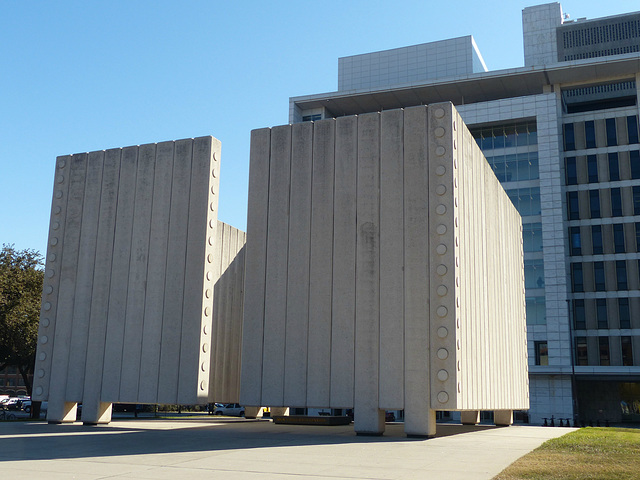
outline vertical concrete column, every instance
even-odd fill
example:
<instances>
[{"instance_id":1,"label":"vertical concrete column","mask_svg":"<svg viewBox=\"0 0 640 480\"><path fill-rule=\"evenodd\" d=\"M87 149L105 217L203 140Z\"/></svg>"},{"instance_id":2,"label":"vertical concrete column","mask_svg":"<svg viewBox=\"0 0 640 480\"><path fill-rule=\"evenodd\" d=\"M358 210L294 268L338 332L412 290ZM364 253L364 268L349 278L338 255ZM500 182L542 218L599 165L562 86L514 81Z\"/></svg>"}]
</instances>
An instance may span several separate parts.
<instances>
[{"instance_id":1,"label":"vertical concrete column","mask_svg":"<svg viewBox=\"0 0 640 480\"><path fill-rule=\"evenodd\" d=\"M494 423L499 426L509 426L513 424L513 410L494 410Z\"/></svg>"},{"instance_id":2,"label":"vertical concrete column","mask_svg":"<svg viewBox=\"0 0 640 480\"><path fill-rule=\"evenodd\" d=\"M480 421L480 411L476 410L474 411L464 411L460 412L461 414L461 423L464 425L477 425Z\"/></svg>"},{"instance_id":3,"label":"vertical concrete column","mask_svg":"<svg viewBox=\"0 0 640 480\"><path fill-rule=\"evenodd\" d=\"M284 416L289 414L289 408L287 407L270 407L270 409L271 417L280 416ZM245 411L245 417L246 415L246 409Z\"/></svg>"},{"instance_id":4,"label":"vertical concrete column","mask_svg":"<svg viewBox=\"0 0 640 480\"><path fill-rule=\"evenodd\" d=\"M380 155L379 147L380 129L380 113L360 115L358 121L357 230L356 281L355 358L355 402L354 406L355 420L354 428L357 434L382 434L384 430L384 411L379 409L379 390L380 296L380 225L379 221Z\"/></svg>"},{"instance_id":5,"label":"vertical concrete column","mask_svg":"<svg viewBox=\"0 0 640 480\"><path fill-rule=\"evenodd\" d=\"M404 109L404 201L403 205L404 227L404 395L405 431L406 435L432 436L436 434L435 412L431 410L430 398L431 392L429 361L431 356L429 340L429 290L430 286L429 263L429 238L430 234L427 209L429 201L428 142L427 130L428 126L427 107L422 106Z\"/></svg>"},{"instance_id":6,"label":"vertical concrete column","mask_svg":"<svg viewBox=\"0 0 640 480\"><path fill-rule=\"evenodd\" d=\"M258 414L259 414L262 407L246 406L245 407L245 418L249 419L253 419L257 418Z\"/></svg>"},{"instance_id":7,"label":"vertical concrete column","mask_svg":"<svg viewBox=\"0 0 640 480\"><path fill-rule=\"evenodd\" d=\"M269 205L269 174L271 131L266 128L251 132L250 165L246 255L243 324L241 385L240 403L246 406L260 406L262 395L262 371L266 258L268 209Z\"/></svg>"}]
</instances>

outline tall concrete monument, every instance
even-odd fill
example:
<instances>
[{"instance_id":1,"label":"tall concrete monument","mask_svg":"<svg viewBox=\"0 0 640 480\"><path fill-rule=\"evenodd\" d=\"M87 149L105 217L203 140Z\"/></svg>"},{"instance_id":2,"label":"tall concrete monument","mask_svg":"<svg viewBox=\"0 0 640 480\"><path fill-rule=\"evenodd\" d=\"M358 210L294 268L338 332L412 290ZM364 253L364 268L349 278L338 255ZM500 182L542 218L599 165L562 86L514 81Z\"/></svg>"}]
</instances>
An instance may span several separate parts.
<instances>
[{"instance_id":1,"label":"tall concrete monument","mask_svg":"<svg viewBox=\"0 0 640 480\"><path fill-rule=\"evenodd\" d=\"M377 434L384 432L384 411L404 409L405 432L410 435L435 435L435 410L463 410L463 422L476 422L479 410L495 410L496 423L511 424L513 409L528 409L525 308L521 219L452 104L439 104L260 129L252 131L240 402L248 406L354 408L356 433Z\"/></svg>"}]
</instances>

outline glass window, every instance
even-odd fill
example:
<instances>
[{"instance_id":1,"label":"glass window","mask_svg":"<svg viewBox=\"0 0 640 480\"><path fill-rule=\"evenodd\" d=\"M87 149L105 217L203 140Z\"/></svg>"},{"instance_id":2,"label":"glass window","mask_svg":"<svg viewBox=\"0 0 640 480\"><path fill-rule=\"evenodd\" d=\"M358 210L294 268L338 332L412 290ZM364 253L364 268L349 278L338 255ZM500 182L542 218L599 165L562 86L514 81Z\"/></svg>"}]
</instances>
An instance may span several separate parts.
<instances>
[{"instance_id":1,"label":"glass window","mask_svg":"<svg viewBox=\"0 0 640 480\"><path fill-rule=\"evenodd\" d=\"M583 299L575 299L573 301L574 325L575 329L586 329L586 324L585 305Z\"/></svg>"},{"instance_id":2,"label":"glass window","mask_svg":"<svg viewBox=\"0 0 640 480\"><path fill-rule=\"evenodd\" d=\"M609 169L609 181L620 181L619 167L618 154L614 152L608 154Z\"/></svg>"},{"instance_id":3,"label":"glass window","mask_svg":"<svg viewBox=\"0 0 640 480\"><path fill-rule=\"evenodd\" d=\"M566 157L566 181L567 185L575 185L578 183L577 178L576 157Z\"/></svg>"},{"instance_id":4,"label":"glass window","mask_svg":"<svg viewBox=\"0 0 640 480\"><path fill-rule=\"evenodd\" d=\"M585 336L575 337L576 351L576 365L580 366L584 366L588 365L587 344L587 340Z\"/></svg>"},{"instance_id":5,"label":"glass window","mask_svg":"<svg viewBox=\"0 0 640 480\"><path fill-rule=\"evenodd\" d=\"M516 127L514 126L505 126L504 129L505 138L504 141L504 146L505 148L512 147L516 146Z\"/></svg>"},{"instance_id":6,"label":"glass window","mask_svg":"<svg viewBox=\"0 0 640 480\"><path fill-rule=\"evenodd\" d=\"M526 297L526 320L528 325L546 325L546 306L544 297Z\"/></svg>"},{"instance_id":7,"label":"glass window","mask_svg":"<svg viewBox=\"0 0 640 480\"><path fill-rule=\"evenodd\" d=\"M599 255L603 253L602 229L601 225L594 225L591 227L592 241L592 255Z\"/></svg>"},{"instance_id":8,"label":"glass window","mask_svg":"<svg viewBox=\"0 0 640 480\"><path fill-rule=\"evenodd\" d=\"M600 366L609 366L610 364L609 338L610 337L598 337L599 342L599 346Z\"/></svg>"},{"instance_id":9,"label":"glass window","mask_svg":"<svg viewBox=\"0 0 640 480\"><path fill-rule=\"evenodd\" d=\"M549 365L548 358L548 349L546 341L535 341L534 346L535 344L535 365Z\"/></svg>"},{"instance_id":10,"label":"glass window","mask_svg":"<svg viewBox=\"0 0 640 480\"><path fill-rule=\"evenodd\" d=\"M523 224L523 247L524 252L537 252L542 251L542 232L541 223L535 223Z\"/></svg>"},{"instance_id":11,"label":"glass window","mask_svg":"<svg viewBox=\"0 0 640 480\"><path fill-rule=\"evenodd\" d=\"M632 340L630 336L620 336L621 343L622 363L623 366L633 366L633 357Z\"/></svg>"},{"instance_id":12,"label":"glass window","mask_svg":"<svg viewBox=\"0 0 640 480\"><path fill-rule=\"evenodd\" d=\"M634 215L640 215L640 186L634 186L633 189L633 199L634 211Z\"/></svg>"},{"instance_id":13,"label":"glass window","mask_svg":"<svg viewBox=\"0 0 640 480\"><path fill-rule=\"evenodd\" d=\"M632 179L640 179L640 151L629 151L630 162L630 166L631 174Z\"/></svg>"},{"instance_id":14,"label":"glass window","mask_svg":"<svg viewBox=\"0 0 640 480\"><path fill-rule=\"evenodd\" d=\"M608 329L608 319L607 310L606 299L596 299L596 313L598 329Z\"/></svg>"},{"instance_id":15,"label":"glass window","mask_svg":"<svg viewBox=\"0 0 640 480\"><path fill-rule=\"evenodd\" d=\"M542 259L525 259L524 263L525 283L525 288L527 289L544 288L544 266Z\"/></svg>"},{"instance_id":16,"label":"glass window","mask_svg":"<svg viewBox=\"0 0 640 480\"><path fill-rule=\"evenodd\" d=\"M592 121L585 121L585 130L586 148L596 148L596 144L595 127L593 119Z\"/></svg>"},{"instance_id":17,"label":"glass window","mask_svg":"<svg viewBox=\"0 0 640 480\"><path fill-rule=\"evenodd\" d=\"M618 305L619 321L620 325L619 328L626 329L630 328L630 320L629 299L627 298L618 298Z\"/></svg>"},{"instance_id":18,"label":"glass window","mask_svg":"<svg viewBox=\"0 0 640 480\"><path fill-rule=\"evenodd\" d=\"M588 182L591 183L598 183L598 176L597 155L588 155L587 158Z\"/></svg>"},{"instance_id":19,"label":"glass window","mask_svg":"<svg viewBox=\"0 0 640 480\"><path fill-rule=\"evenodd\" d=\"M618 217L622 216L622 209L621 188L613 188L610 190L611 200L611 207L612 213L611 213L613 217Z\"/></svg>"},{"instance_id":20,"label":"glass window","mask_svg":"<svg viewBox=\"0 0 640 480\"><path fill-rule=\"evenodd\" d=\"M579 213L579 209L578 192L567 192L567 197L568 219L571 220L576 220L580 218Z\"/></svg>"},{"instance_id":21,"label":"glass window","mask_svg":"<svg viewBox=\"0 0 640 480\"><path fill-rule=\"evenodd\" d=\"M590 190L589 193L590 206L590 210L591 218L601 218L600 207L600 203L599 190Z\"/></svg>"},{"instance_id":22,"label":"glass window","mask_svg":"<svg viewBox=\"0 0 640 480\"><path fill-rule=\"evenodd\" d=\"M570 243L570 255L573 256L582 255L581 246L580 227L570 227L569 231Z\"/></svg>"},{"instance_id":23,"label":"glass window","mask_svg":"<svg viewBox=\"0 0 640 480\"><path fill-rule=\"evenodd\" d=\"M629 144L635 144L639 143L638 128L638 117L634 115L627 117L627 126L628 132Z\"/></svg>"},{"instance_id":24,"label":"glass window","mask_svg":"<svg viewBox=\"0 0 640 480\"><path fill-rule=\"evenodd\" d=\"M619 260L615 262L616 267L617 287L618 290L628 290L627 277L626 260Z\"/></svg>"},{"instance_id":25,"label":"glass window","mask_svg":"<svg viewBox=\"0 0 640 480\"><path fill-rule=\"evenodd\" d=\"M614 243L615 253L625 253L625 243L624 228L623 224L613 224Z\"/></svg>"},{"instance_id":26,"label":"glass window","mask_svg":"<svg viewBox=\"0 0 640 480\"><path fill-rule=\"evenodd\" d=\"M595 291L605 291L606 289L605 275L604 266L604 262L601 261L593 263L594 271Z\"/></svg>"},{"instance_id":27,"label":"glass window","mask_svg":"<svg viewBox=\"0 0 640 480\"><path fill-rule=\"evenodd\" d=\"M509 197L521 216L540 215L541 211L540 196L540 191L539 187L535 187L531 188L523 188L506 191Z\"/></svg>"},{"instance_id":28,"label":"glass window","mask_svg":"<svg viewBox=\"0 0 640 480\"><path fill-rule=\"evenodd\" d=\"M616 123L615 118L610 118L605 120L606 126L607 146L617 146Z\"/></svg>"},{"instance_id":29,"label":"glass window","mask_svg":"<svg viewBox=\"0 0 640 480\"><path fill-rule=\"evenodd\" d=\"M571 270L572 284L573 292L584 292L583 273L583 267L581 263L572 263L571 266Z\"/></svg>"},{"instance_id":30,"label":"glass window","mask_svg":"<svg viewBox=\"0 0 640 480\"><path fill-rule=\"evenodd\" d=\"M565 151L571 151L575 150L574 123L564 124L564 133Z\"/></svg>"}]
</instances>

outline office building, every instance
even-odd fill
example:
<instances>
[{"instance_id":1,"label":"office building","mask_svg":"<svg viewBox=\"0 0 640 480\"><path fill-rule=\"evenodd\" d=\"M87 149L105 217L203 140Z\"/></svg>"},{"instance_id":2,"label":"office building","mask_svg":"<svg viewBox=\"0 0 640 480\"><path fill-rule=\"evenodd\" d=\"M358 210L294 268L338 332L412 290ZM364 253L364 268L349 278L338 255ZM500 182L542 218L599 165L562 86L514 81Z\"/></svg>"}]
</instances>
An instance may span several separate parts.
<instances>
[{"instance_id":1,"label":"office building","mask_svg":"<svg viewBox=\"0 0 640 480\"><path fill-rule=\"evenodd\" d=\"M530 392L531 410L520 418L536 423L551 419L578 417L587 422L640 422L640 149L638 128L640 67L640 12L595 19L568 19L558 2L523 9L524 67L488 72L472 36L342 58L338 65L338 91L290 98L290 123L310 121L452 101L523 219Z\"/></svg>"}]
</instances>

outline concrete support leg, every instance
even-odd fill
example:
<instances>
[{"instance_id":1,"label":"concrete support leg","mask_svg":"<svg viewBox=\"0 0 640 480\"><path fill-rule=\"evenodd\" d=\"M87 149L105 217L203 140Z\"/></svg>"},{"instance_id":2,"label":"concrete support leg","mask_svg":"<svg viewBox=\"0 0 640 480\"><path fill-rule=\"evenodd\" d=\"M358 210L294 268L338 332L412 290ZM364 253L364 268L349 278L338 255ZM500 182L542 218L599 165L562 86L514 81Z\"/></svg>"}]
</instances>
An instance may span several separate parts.
<instances>
[{"instance_id":1,"label":"concrete support leg","mask_svg":"<svg viewBox=\"0 0 640 480\"><path fill-rule=\"evenodd\" d=\"M479 423L480 421L480 411L461 411L461 423L464 425L475 425Z\"/></svg>"},{"instance_id":2,"label":"concrete support leg","mask_svg":"<svg viewBox=\"0 0 640 480\"><path fill-rule=\"evenodd\" d=\"M408 437L434 438L436 434L436 411L431 409L427 409L418 415L409 414L405 409L405 425L404 429L405 433Z\"/></svg>"},{"instance_id":3,"label":"concrete support leg","mask_svg":"<svg viewBox=\"0 0 640 480\"><path fill-rule=\"evenodd\" d=\"M283 416L288 415L289 411L289 407L270 407L271 416L272 418L276 416ZM245 415L246 417L246 413L245 411Z\"/></svg>"},{"instance_id":4,"label":"concrete support leg","mask_svg":"<svg viewBox=\"0 0 640 480\"><path fill-rule=\"evenodd\" d=\"M357 435L367 435L372 436L383 435L385 428L385 411L376 408L374 409L364 409L361 407L354 410L354 429Z\"/></svg>"},{"instance_id":5,"label":"concrete support leg","mask_svg":"<svg viewBox=\"0 0 640 480\"><path fill-rule=\"evenodd\" d=\"M71 402L51 402L50 400L47 415L47 419L48 423L56 424L61 423L68 423L75 422L77 413L77 403Z\"/></svg>"},{"instance_id":6,"label":"concrete support leg","mask_svg":"<svg viewBox=\"0 0 640 480\"><path fill-rule=\"evenodd\" d=\"M249 406L245 406L245 418L252 419L253 419L257 418L258 414L259 414L262 407L258 406L259 407Z\"/></svg>"},{"instance_id":7,"label":"concrete support leg","mask_svg":"<svg viewBox=\"0 0 640 480\"><path fill-rule=\"evenodd\" d=\"M509 426L513 424L513 410L494 410L494 423L499 426Z\"/></svg>"},{"instance_id":8,"label":"concrete support leg","mask_svg":"<svg viewBox=\"0 0 640 480\"><path fill-rule=\"evenodd\" d=\"M111 420L112 410L112 403L98 402L93 404L87 403L83 403L83 408L81 416L81 419L84 425L108 424Z\"/></svg>"}]
</instances>

